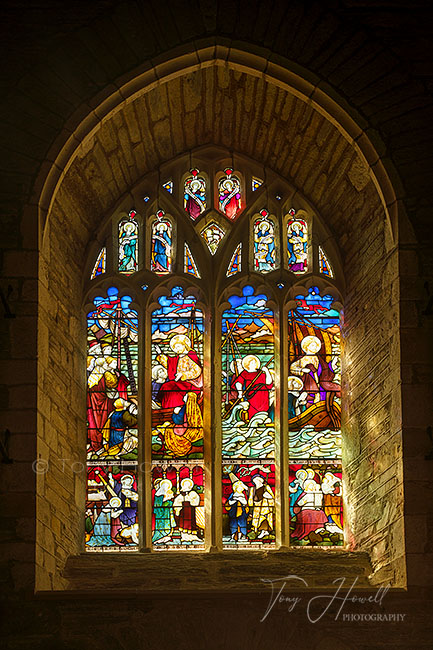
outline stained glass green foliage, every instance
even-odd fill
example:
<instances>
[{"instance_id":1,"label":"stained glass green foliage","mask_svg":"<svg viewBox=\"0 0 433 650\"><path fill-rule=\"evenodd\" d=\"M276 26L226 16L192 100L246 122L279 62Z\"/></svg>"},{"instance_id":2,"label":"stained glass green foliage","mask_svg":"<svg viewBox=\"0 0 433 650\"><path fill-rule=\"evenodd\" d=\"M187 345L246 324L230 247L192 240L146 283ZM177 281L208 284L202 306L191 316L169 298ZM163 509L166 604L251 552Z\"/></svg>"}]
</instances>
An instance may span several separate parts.
<instances>
[{"instance_id":1,"label":"stained glass green foliage","mask_svg":"<svg viewBox=\"0 0 433 650\"><path fill-rule=\"evenodd\" d=\"M135 218L136 213L131 211L128 218L123 219L119 222L118 239L118 268L119 272L125 275L130 275L138 270L138 233L139 231L138 224Z\"/></svg>"},{"instance_id":2,"label":"stained glass green foliage","mask_svg":"<svg viewBox=\"0 0 433 650\"><path fill-rule=\"evenodd\" d=\"M273 458L275 429L274 424L274 325L273 312L267 306L267 296L263 294L255 294L252 286L245 286L241 296L231 296L229 300L231 307L222 313L222 448L223 458L229 459L238 458L260 459Z\"/></svg>"},{"instance_id":3,"label":"stained glass green foliage","mask_svg":"<svg viewBox=\"0 0 433 650\"><path fill-rule=\"evenodd\" d=\"M204 548L205 515L204 494L204 473L203 466L197 464L173 463L166 464L161 463L152 465L152 544L154 550L198 550Z\"/></svg>"},{"instance_id":4,"label":"stained glass green foliage","mask_svg":"<svg viewBox=\"0 0 433 650\"><path fill-rule=\"evenodd\" d=\"M152 313L152 459L203 459L203 343L204 321L202 312L196 308L196 299L192 296L185 296L182 288L177 286L173 288L170 296L161 296L158 301L161 307Z\"/></svg>"},{"instance_id":5,"label":"stained glass green foliage","mask_svg":"<svg viewBox=\"0 0 433 650\"><path fill-rule=\"evenodd\" d=\"M291 464L289 470L289 499L290 521L290 545L295 546L340 546L344 544L343 531L342 478L340 465L330 462L312 465L303 463Z\"/></svg>"},{"instance_id":6,"label":"stained glass green foliage","mask_svg":"<svg viewBox=\"0 0 433 650\"><path fill-rule=\"evenodd\" d=\"M137 412L138 392L137 387L138 365L138 316L136 311L130 307L132 300L131 296L120 296L117 288L112 287L107 290L107 296L96 297L94 301L95 310L88 314L87 321L88 332L87 337L87 455L88 461L99 463L103 460L107 462L122 462L136 459L138 439L137 426Z\"/></svg>"},{"instance_id":7,"label":"stained glass green foliage","mask_svg":"<svg viewBox=\"0 0 433 650\"><path fill-rule=\"evenodd\" d=\"M255 461L236 463L224 462L222 467L223 543L225 548L237 548L254 549L273 548L275 544L275 465L266 463L259 464Z\"/></svg>"},{"instance_id":8,"label":"stained glass green foliage","mask_svg":"<svg viewBox=\"0 0 433 650\"><path fill-rule=\"evenodd\" d=\"M86 551L133 551L139 549L139 532L137 516L138 504L138 492L136 470L136 466L101 465L88 467L87 474L87 495L85 519L85 543Z\"/></svg>"},{"instance_id":9,"label":"stained glass green foliage","mask_svg":"<svg viewBox=\"0 0 433 650\"><path fill-rule=\"evenodd\" d=\"M262 210L259 218L254 221L254 269L259 272L267 273L276 269L276 253L275 230L274 222L270 219L267 210Z\"/></svg>"},{"instance_id":10,"label":"stained glass green foliage","mask_svg":"<svg viewBox=\"0 0 433 650\"><path fill-rule=\"evenodd\" d=\"M98 276L104 274L106 271L106 247L103 247L100 251L98 255L91 274L91 280Z\"/></svg>"}]
</instances>

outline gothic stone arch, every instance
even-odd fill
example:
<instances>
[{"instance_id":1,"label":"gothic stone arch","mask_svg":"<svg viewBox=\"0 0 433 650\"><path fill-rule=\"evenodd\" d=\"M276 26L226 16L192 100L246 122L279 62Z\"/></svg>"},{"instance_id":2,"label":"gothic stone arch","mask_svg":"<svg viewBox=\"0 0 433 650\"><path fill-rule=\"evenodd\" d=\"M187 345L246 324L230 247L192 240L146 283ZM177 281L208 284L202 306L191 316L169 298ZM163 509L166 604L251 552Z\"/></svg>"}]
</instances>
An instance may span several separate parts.
<instances>
[{"instance_id":1,"label":"gothic stone arch","mask_svg":"<svg viewBox=\"0 0 433 650\"><path fill-rule=\"evenodd\" d=\"M38 454L49 461L49 471L37 476L37 558L37 590L77 588L76 576L80 576L80 588L94 588L95 569L82 563L86 560L70 558L66 574L63 569L67 559L81 551L82 505L84 501L84 481L75 464L83 461L85 428L84 415L84 323L80 317L83 265L101 221L124 199L130 189L143 175L179 154L206 143L228 147L266 164L302 191L321 214L340 247L346 280L346 304L344 313L346 410L344 414L347 515L350 534L349 550L329 558L329 583L347 563L355 563L360 576L368 574L368 556L373 566L373 584L392 580L394 586L406 585L403 516L403 483L400 376L398 264L396 217L398 202L379 158L354 121L319 89L280 67L232 49L181 57L144 73L129 82L82 121L46 175L40 198L39 359ZM111 578L106 574L104 586L120 587L115 570ZM56 568L42 559L54 556ZM246 559L246 573L251 571L250 559ZM48 527L44 517L57 523ZM183 589L192 587L185 577ZM159 588L147 582L147 588Z\"/></svg>"}]
</instances>

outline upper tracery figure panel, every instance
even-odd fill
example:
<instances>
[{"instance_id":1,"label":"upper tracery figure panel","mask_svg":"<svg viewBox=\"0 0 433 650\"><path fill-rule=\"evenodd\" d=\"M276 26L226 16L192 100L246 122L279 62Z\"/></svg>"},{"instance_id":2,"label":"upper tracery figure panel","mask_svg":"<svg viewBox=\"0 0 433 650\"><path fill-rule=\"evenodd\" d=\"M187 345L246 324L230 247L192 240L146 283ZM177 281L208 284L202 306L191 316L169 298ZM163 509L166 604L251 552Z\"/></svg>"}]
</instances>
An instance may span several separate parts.
<instances>
[{"instance_id":1,"label":"upper tracery figure panel","mask_svg":"<svg viewBox=\"0 0 433 650\"><path fill-rule=\"evenodd\" d=\"M208 282L210 277L219 286L229 282L234 275L255 273L267 276L281 289L301 279L316 276L342 285L341 265L331 233L301 192L270 170L253 161L215 147L208 147L178 158L145 177L130 193L117 210L112 221L106 224L97 240L88 270L88 277L95 281L106 273L119 273L131 277L138 273L147 286L172 274L190 276L196 281Z\"/></svg>"}]
</instances>

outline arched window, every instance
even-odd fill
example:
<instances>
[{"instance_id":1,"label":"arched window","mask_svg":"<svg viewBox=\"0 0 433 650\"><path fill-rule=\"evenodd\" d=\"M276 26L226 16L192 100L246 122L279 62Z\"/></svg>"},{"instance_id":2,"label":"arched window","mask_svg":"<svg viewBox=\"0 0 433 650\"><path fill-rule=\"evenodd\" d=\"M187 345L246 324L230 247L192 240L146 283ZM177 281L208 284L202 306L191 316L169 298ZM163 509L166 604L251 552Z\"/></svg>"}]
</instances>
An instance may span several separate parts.
<instances>
[{"instance_id":1,"label":"arched window","mask_svg":"<svg viewBox=\"0 0 433 650\"><path fill-rule=\"evenodd\" d=\"M151 192L148 178L131 192L135 202L111 218L112 235L101 233L107 243L89 262L88 352L87 357L88 486L85 523L85 546L88 551L181 550L205 551L211 544L223 549L275 549L282 545L335 547L343 544L341 443L340 266L337 258L330 260L323 250L326 228L300 192L268 170L263 170L263 182L248 159L240 157L229 165L226 152L217 157L204 156L192 170L185 157L158 174L168 180ZM139 261L138 250L146 253Z\"/></svg>"}]
</instances>

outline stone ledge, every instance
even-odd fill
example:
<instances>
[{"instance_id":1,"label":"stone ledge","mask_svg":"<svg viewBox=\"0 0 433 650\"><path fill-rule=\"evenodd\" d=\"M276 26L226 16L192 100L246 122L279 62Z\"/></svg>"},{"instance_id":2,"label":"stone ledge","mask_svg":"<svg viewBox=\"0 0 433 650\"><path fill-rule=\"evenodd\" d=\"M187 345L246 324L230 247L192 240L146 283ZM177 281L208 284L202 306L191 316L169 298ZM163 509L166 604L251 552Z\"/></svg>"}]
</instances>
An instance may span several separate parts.
<instances>
[{"instance_id":1,"label":"stone ledge","mask_svg":"<svg viewBox=\"0 0 433 650\"><path fill-rule=\"evenodd\" d=\"M319 549L283 550L265 552L221 552L192 554L175 552L135 553L108 555L85 554L69 557L62 576L69 582L66 592L90 593L111 591L135 593L167 593L180 591L184 593L247 593L262 592L271 588L268 581L289 576L298 576L287 581L287 586L294 590L321 589L332 586L334 580L344 577L350 586L356 578L356 588L370 588L371 565L368 553Z\"/></svg>"}]
</instances>

